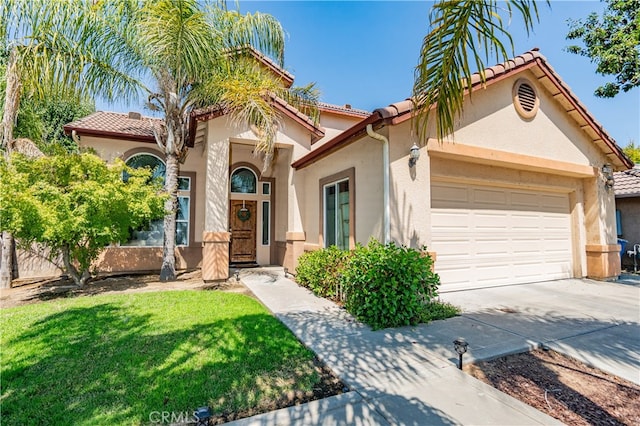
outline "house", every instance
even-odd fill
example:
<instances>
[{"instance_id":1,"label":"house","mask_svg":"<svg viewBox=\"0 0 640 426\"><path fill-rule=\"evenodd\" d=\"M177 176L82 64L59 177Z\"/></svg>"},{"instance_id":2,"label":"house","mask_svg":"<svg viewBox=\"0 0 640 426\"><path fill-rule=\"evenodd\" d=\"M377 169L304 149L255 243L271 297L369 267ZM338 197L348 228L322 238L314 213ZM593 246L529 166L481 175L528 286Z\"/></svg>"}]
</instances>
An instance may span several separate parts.
<instances>
[{"instance_id":1,"label":"house","mask_svg":"<svg viewBox=\"0 0 640 426\"><path fill-rule=\"evenodd\" d=\"M633 258L627 255L625 251L633 251L634 246L640 243L640 165L636 165L634 168L619 172L614 173L614 186L616 210L617 228L618 237L626 241L626 247L621 254L622 256L622 266L632 271L634 263Z\"/></svg>"},{"instance_id":2,"label":"house","mask_svg":"<svg viewBox=\"0 0 640 426\"><path fill-rule=\"evenodd\" d=\"M536 49L486 70L486 84L474 75L472 96L467 95L464 114L453 133L443 143L431 138L418 141L413 130L412 102L407 99L369 113L346 107L321 104L319 125L279 98L273 101L281 116L274 159L269 170L262 171L263 159L253 153L257 137L248 126L233 122L217 107L194 112L189 153L181 169L179 194L177 266L183 268L201 267L204 280L227 279L230 264L278 264L294 270L301 253L332 245L348 249L373 237L415 247L425 246L434 254L444 290L579 277L614 278L620 273L620 257L616 234L614 193L607 187L608 169L622 171L632 167L631 162ZM91 147L107 161L119 157L133 165L149 165L161 171L164 161L153 140L152 128L158 121L133 114L98 112L64 127L79 138L81 146ZM107 249L97 267L104 271L158 270L161 263L161 229L153 226L136 234L132 241ZM286 85L293 81L289 74L262 58Z\"/></svg>"}]
</instances>

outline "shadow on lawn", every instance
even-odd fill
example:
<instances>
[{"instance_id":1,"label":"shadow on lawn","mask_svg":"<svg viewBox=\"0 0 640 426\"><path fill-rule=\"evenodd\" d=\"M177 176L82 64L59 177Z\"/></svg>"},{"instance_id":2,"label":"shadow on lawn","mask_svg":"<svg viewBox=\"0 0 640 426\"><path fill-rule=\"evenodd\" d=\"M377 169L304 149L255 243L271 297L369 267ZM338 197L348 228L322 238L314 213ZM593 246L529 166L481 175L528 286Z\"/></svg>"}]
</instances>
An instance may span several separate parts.
<instances>
[{"instance_id":1,"label":"shadow on lawn","mask_svg":"<svg viewBox=\"0 0 640 426\"><path fill-rule=\"evenodd\" d=\"M10 353L4 350L2 368L3 387L2 392L3 424L78 424L150 423L151 412L191 413L198 406L209 405L217 412L235 410L247 404L259 404L261 398L277 398L290 389L293 382L311 383L308 366L314 364L303 347L283 329L282 324L268 314L257 314L196 324L185 327L157 326L155 315L132 315L125 302L122 306L110 303L89 307L70 308L48 316L35 323L25 332L3 342L4 348L12 348Z\"/></svg>"}]
</instances>

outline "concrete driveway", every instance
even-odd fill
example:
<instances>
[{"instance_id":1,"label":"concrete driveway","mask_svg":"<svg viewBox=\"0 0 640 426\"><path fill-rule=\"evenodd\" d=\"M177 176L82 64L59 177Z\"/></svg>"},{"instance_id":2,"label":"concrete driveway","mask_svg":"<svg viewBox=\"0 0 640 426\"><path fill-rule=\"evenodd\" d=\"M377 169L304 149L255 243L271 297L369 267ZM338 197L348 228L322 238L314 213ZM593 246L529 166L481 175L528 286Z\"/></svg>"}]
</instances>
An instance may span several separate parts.
<instances>
[{"instance_id":1,"label":"concrete driveway","mask_svg":"<svg viewBox=\"0 0 640 426\"><path fill-rule=\"evenodd\" d=\"M525 346L542 345L563 353L595 367L640 385L640 278L629 277L621 283L595 281L587 279L572 279L445 293L441 294L442 299L463 308L463 316L480 324L494 327L509 333L505 338L505 345L516 348L518 339ZM482 342L486 335L467 332L465 337L469 340L472 356L482 359L491 357L484 348L487 342Z\"/></svg>"},{"instance_id":2,"label":"concrete driveway","mask_svg":"<svg viewBox=\"0 0 640 426\"><path fill-rule=\"evenodd\" d=\"M458 335L466 338L470 345L465 361L486 359L543 346L547 346L634 382L640 384L640 338L639 334L640 306L640 287L587 280L568 280L443 293L440 298L460 306L464 314L451 319L410 327L394 328L374 331L357 321L344 310L327 300L319 298L285 277L281 268L263 268L242 273L241 280L287 327L351 388L352 392L236 421L234 425L315 425L358 424L369 425L478 424L560 424L556 420L467 375L456 368L457 357L452 342Z\"/></svg>"}]
</instances>

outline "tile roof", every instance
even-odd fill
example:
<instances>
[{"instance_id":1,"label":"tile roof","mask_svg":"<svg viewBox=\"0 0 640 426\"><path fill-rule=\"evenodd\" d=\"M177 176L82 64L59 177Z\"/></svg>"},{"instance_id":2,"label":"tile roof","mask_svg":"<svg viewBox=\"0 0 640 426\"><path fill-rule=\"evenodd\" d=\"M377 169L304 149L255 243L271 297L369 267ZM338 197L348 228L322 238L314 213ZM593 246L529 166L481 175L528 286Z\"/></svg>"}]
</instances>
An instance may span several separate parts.
<instances>
[{"instance_id":1,"label":"tile roof","mask_svg":"<svg viewBox=\"0 0 640 426\"><path fill-rule=\"evenodd\" d=\"M138 113L123 113L98 111L64 126L65 134L71 134L74 130L77 134L84 135L118 138L124 138L137 141L150 142L155 143L155 138L153 132L153 127L161 128L163 120L157 118L142 116Z\"/></svg>"},{"instance_id":2,"label":"tile roof","mask_svg":"<svg viewBox=\"0 0 640 426\"><path fill-rule=\"evenodd\" d=\"M230 53L248 53L256 59L277 76L282 79L285 84L285 88L290 88L293 83L295 78L293 74L283 69L280 65L270 58L251 46L244 46L230 51Z\"/></svg>"},{"instance_id":3,"label":"tile roof","mask_svg":"<svg viewBox=\"0 0 640 426\"><path fill-rule=\"evenodd\" d=\"M321 102L318 105L318 109L322 112L336 113L344 115L363 118L367 117L371 114L369 111L358 109L353 108L348 104L342 106Z\"/></svg>"},{"instance_id":4,"label":"tile roof","mask_svg":"<svg viewBox=\"0 0 640 426\"><path fill-rule=\"evenodd\" d=\"M274 107L282 113L300 124L312 133L312 139L314 142L324 137L325 131L320 125L316 123L308 116L281 98L273 95L271 97ZM195 130L196 121L204 121L224 115L228 112L220 106L210 106L208 107L200 108L193 111L191 117L192 130ZM193 138L195 132L191 130L190 134Z\"/></svg>"},{"instance_id":5,"label":"tile roof","mask_svg":"<svg viewBox=\"0 0 640 426\"><path fill-rule=\"evenodd\" d=\"M618 170L632 167L633 163L624 154L613 139L595 119L568 86L548 63L546 58L535 48L505 62L485 69L485 83L478 72L472 76L472 90L476 90L499 81L524 70L530 69L539 81L565 109L592 141L609 157L610 161ZM386 125L396 125L412 118L413 102L410 98L385 107L376 109L368 118L356 124L331 140L322 145L322 148L311 152L292 163L293 168L299 169L307 166L353 142L364 135L367 124L372 124L376 129Z\"/></svg>"},{"instance_id":6,"label":"tile roof","mask_svg":"<svg viewBox=\"0 0 640 426\"><path fill-rule=\"evenodd\" d=\"M634 168L627 170L614 173L614 190L616 198L636 197L640 197L640 165L636 165Z\"/></svg>"}]
</instances>

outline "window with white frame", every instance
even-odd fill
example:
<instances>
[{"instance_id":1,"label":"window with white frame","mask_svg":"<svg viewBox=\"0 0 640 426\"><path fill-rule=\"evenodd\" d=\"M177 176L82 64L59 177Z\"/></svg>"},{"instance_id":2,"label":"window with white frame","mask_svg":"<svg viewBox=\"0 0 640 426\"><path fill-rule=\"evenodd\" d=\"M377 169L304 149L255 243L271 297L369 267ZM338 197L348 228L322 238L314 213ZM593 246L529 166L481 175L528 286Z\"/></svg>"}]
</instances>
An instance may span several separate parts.
<instances>
[{"instance_id":1,"label":"window with white frame","mask_svg":"<svg viewBox=\"0 0 640 426\"><path fill-rule=\"evenodd\" d=\"M189 235L191 204L191 189L192 185L191 178L180 176L178 179L178 191L176 221L176 245L181 246L185 246L189 245ZM147 225L131 231L131 237L128 241L121 243L121 246L154 247L159 247L163 246L164 231L163 226L164 223L163 218L149 222ZM142 153L131 156L126 162L129 167L136 168L146 167L150 169L152 174L152 179L159 179L163 185L166 173L166 166L163 160L151 153Z\"/></svg>"},{"instance_id":2,"label":"window with white frame","mask_svg":"<svg viewBox=\"0 0 640 426\"><path fill-rule=\"evenodd\" d=\"M324 185L323 190L323 195L324 239L325 248L334 245L341 249L349 249L350 233L350 208L349 179L345 179L340 181Z\"/></svg>"}]
</instances>

